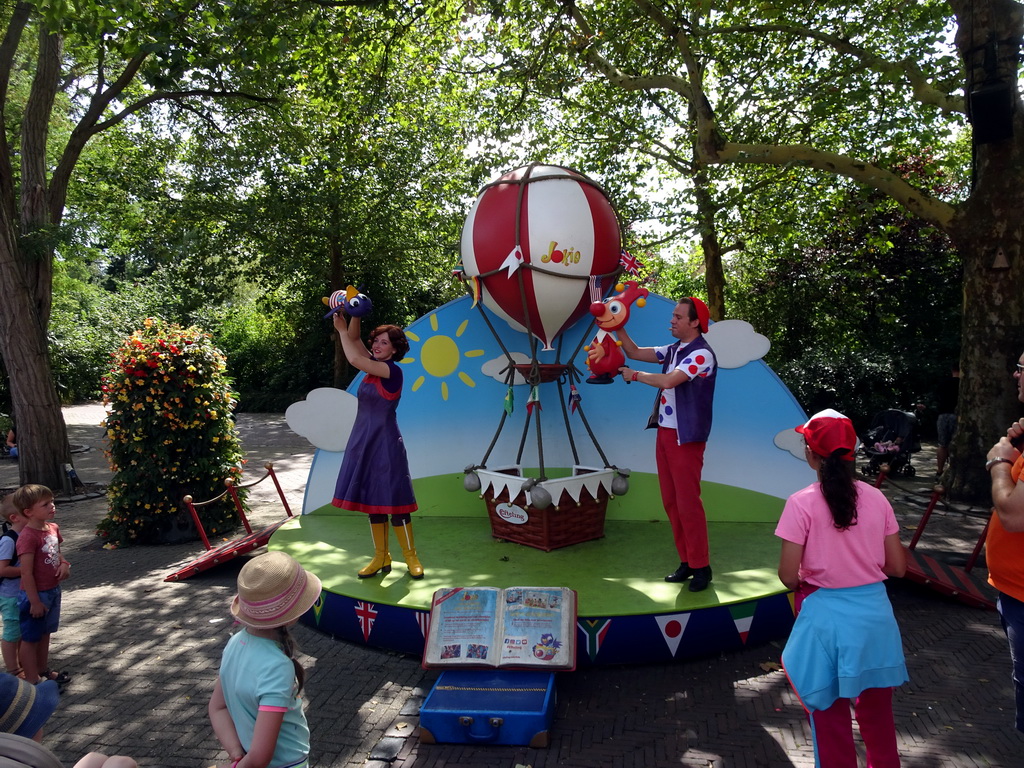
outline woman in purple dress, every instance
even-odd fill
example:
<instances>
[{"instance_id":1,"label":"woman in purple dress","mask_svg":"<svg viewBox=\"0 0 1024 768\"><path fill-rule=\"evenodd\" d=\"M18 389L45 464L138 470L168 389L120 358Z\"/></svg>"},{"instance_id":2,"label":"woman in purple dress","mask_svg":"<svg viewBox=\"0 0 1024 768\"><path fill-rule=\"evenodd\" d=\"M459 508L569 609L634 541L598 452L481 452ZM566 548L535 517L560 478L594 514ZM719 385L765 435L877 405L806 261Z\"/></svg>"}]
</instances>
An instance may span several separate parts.
<instances>
[{"instance_id":1,"label":"woman in purple dress","mask_svg":"<svg viewBox=\"0 0 1024 768\"><path fill-rule=\"evenodd\" d=\"M403 330L393 325L382 325L371 331L369 351L360 340L360 318L347 318L340 312L333 317L348 363L366 374L357 392L358 404L357 415L345 452L332 503L335 507L368 513L375 550L375 555L368 565L358 572L360 579L391 572L388 538L388 514L402 550L411 578L422 579L424 572L416 551L409 514L417 509L404 443L397 424L396 411L401 394L403 375L398 363L410 347Z\"/></svg>"}]
</instances>

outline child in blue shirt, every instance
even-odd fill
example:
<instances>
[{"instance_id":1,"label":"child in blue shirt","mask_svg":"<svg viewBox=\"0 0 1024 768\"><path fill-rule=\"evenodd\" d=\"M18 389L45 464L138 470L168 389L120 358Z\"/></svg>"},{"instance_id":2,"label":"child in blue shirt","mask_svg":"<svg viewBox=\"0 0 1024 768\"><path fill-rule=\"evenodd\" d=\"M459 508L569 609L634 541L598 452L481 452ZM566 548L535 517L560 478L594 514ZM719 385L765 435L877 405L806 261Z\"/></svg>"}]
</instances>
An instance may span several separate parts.
<instances>
[{"instance_id":1,"label":"child in blue shirt","mask_svg":"<svg viewBox=\"0 0 1024 768\"><path fill-rule=\"evenodd\" d=\"M0 503L0 513L3 519L3 532L0 536L0 594L0 614L3 626L0 648L7 673L20 677L25 677L19 661L19 649L21 638L18 598L21 587L21 573L16 548L17 536L27 523L27 519L16 509L9 494Z\"/></svg>"},{"instance_id":2,"label":"child in blue shirt","mask_svg":"<svg viewBox=\"0 0 1024 768\"><path fill-rule=\"evenodd\" d=\"M305 571L296 560L283 552L272 551L250 560L238 574L238 593L231 604L231 612L244 629L231 637L223 653L219 674L208 709L214 732L229 757L223 768L308 768L309 731L300 696L305 673L295 658L294 644L288 630L320 597L322 585L318 577Z\"/></svg>"}]
</instances>

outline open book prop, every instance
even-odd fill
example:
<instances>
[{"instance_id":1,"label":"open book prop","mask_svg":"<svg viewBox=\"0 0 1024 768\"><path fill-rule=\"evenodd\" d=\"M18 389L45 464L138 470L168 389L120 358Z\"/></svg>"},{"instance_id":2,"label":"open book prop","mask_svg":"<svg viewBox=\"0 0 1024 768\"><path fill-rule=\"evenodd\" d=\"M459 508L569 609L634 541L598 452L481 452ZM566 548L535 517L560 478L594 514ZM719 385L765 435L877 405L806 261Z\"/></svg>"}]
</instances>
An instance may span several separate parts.
<instances>
[{"instance_id":1,"label":"open book prop","mask_svg":"<svg viewBox=\"0 0 1024 768\"><path fill-rule=\"evenodd\" d=\"M573 670L576 664L576 636L577 596L575 591L566 587L511 587L503 589L489 587L444 588L435 592L432 600L429 626L422 665L426 668L511 668L556 670Z\"/></svg>"}]
</instances>

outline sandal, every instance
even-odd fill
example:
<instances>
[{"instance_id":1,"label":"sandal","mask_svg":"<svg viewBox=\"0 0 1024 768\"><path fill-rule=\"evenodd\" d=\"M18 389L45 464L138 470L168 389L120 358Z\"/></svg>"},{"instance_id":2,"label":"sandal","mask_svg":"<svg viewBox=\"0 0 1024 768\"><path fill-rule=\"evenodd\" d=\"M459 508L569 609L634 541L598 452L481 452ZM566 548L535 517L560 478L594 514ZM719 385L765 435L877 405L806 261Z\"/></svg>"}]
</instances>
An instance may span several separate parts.
<instances>
[{"instance_id":1,"label":"sandal","mask_svg":"<svg viewBox=\"0 0 1024 768\"><path fill-rule=\"evenodd\" d=\"M58 687L62 689L66 685L70 682L72 678L67 672L48 669L45 669L41 675L42 679L51 680L57 683Z\"/></svg>"}]
</instances>

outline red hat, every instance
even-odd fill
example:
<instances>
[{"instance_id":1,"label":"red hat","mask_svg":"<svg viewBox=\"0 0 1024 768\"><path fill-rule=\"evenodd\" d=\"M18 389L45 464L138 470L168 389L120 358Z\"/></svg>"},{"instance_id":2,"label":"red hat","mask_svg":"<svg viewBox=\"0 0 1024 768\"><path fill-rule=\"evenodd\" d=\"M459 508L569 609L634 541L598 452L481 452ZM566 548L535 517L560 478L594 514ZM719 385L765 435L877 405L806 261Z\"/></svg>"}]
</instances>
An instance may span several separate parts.
<instances>
[{"instance_id":1,"label":"red hat","mask_svg":"<svg viewBox=\"0 0 1024 768\"><path fill-rule=\"evenodd\" d=\"M708 326L710 315L707 305L701 300L695 297L687 297L694 307L699 324L701 334L708 332Z\"/></svg>"},{"instance_id":2,"label":"red hat","mask_svg":"<svg viewBox=\"0 0 1024 768\"><path fill-rule=\"evenodd\" d=\"M828 457L838 450L846 451L840 458L853 462L857 441L855 431L851 421L842 414L832 409L827 409L813 415L805 424L795 427L796 432L803 434L808 447L816 454L823 457Z\"/></svg>"}]
</instances>

